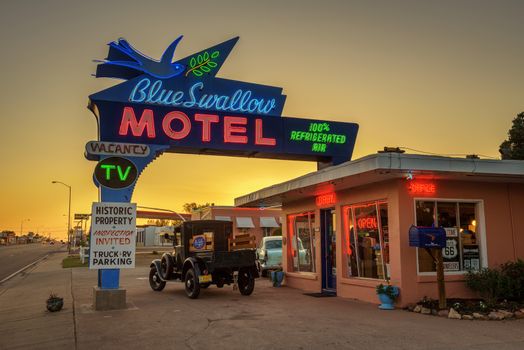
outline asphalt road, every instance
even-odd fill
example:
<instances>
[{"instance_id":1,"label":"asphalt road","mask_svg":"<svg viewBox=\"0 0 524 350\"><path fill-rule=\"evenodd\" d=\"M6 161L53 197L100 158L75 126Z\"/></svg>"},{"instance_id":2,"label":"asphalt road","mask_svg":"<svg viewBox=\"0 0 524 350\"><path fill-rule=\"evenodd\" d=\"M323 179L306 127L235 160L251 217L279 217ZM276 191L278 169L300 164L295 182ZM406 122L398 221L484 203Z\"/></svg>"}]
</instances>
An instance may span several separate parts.
<instances>
[{"instance_id":1,"label":"asphalt road","mask_svg":"<svg viewBox=\"0 0 524 350\"><path fill-rule=\"evenodd\" d=\"M35 243L33 244L16 245L4 246L0 246L0 280L2 280L6 277L27 265L50 253L67 249L60 244L56 245L43 245L39 243Z\"/></svg>"}]
</instances>

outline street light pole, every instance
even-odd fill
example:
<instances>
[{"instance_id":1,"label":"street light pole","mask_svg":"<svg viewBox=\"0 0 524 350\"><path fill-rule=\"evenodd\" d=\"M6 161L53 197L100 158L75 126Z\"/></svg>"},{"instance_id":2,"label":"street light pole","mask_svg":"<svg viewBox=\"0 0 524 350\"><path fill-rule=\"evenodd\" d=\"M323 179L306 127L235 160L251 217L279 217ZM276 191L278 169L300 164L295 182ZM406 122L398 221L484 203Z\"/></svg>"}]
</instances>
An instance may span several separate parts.
<instances>
[{"instance_id":1,"label":"street light pole","mask_svg":"<svg viewBox=\"0 0 524 350\"><path fill-rule=\"evenodd\" d=\"M64 183L60 181L52 181L53 184L61 184L65 186L69 189L68 211L68 229L67 233L68 243L68 253L72 252L71 251L71 220L71 186Z\"/></svg>"},{"instance_id":2,"label":"street light pole","mask_svg":"<svg viewBox=\"0 0 524 350\"><path fill-rule=\"evenodd\" d=\"M30 219L22 219L21 222L20 236L24 235L23 234L23 222L26 221L30 221Z\"/></svg>"}]
</instances>

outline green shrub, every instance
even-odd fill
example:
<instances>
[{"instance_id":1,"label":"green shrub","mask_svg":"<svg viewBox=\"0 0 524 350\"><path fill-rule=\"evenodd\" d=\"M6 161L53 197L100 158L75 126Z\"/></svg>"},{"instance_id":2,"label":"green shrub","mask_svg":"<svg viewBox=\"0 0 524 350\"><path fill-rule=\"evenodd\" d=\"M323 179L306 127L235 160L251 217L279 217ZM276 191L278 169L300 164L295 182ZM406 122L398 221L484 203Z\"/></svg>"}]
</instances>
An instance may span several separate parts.
<instances>
[{"instance_id":1,"label":"green shrub","mask_svg":"<svg viewBox=\"0 0 524 350\"><path fill-rule=\"evenodd\" d=\"M499 292L499 288L498 286L501 274L497 269L484 268L477 272L468 271L465 277L466 285L469 288L473 291L478 293L487 303L491 305L495 304L498 298Z\"/></svg>"},{"instance_id":2,"label":"green shrub","mask_svg":"<svg viewBox=\"0 0 524 350\"><path fill-rule=\"evenodd\" d=\"M482 269L478 272L469 271L466 275L466 283L467 287L476 292L490 305L494 305L497 301L506 300L520 301L524 300L524 261L520 260L513 262L508 262L502 265L498 268L486 268Z\"/></svg>"},{"instance_id":3,"label":"green shrub","mask_svg":"<svg viewBox=\"0 0 524 350\"><path fill-rule=\"evenodd\" d=\"M517 301L524 300L524 261L519 259L515 262L508 262L501 265L502 278L500 287L503 298L504 299Z\"/></svg>"}]
</instances>

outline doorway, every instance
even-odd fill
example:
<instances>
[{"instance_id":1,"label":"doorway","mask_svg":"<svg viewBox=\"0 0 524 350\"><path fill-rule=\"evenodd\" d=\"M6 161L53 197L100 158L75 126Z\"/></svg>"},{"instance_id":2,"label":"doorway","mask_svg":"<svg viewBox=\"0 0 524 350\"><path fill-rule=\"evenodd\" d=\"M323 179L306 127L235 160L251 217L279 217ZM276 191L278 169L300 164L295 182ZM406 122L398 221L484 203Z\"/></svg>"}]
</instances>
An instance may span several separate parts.
<instances>
[{"instance_id":1,"label":"doorway","mask_svg":"<svg viewBox=\"0 0 524 350\"><path fill-rule=\"evenodd\" d=\"M321 239L322 263L322 293L336 294L336 248L336 239L335 224L336 220L334 208L320 209L321 223L321 233L320 231Z\"/></svg>"}]
</instances>

